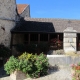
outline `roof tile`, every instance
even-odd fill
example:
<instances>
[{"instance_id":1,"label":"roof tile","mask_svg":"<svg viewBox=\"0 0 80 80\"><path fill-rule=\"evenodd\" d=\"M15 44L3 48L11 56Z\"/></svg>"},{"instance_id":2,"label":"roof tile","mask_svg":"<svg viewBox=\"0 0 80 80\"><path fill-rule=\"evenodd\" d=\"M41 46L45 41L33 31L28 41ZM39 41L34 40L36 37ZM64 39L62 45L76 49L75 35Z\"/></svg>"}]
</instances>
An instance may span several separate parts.
<instances>
[{"instance_id":1,"label":"roof tile","mask_svg":"<svg viewBox=\"0 0 80 80\"><path fill-rule=\"evenodd\" d=\"M25 9L28 5L26 4L17 4L18 15L19 14L21 14Z\"/></svg>"},{"instance_id":2,"label":"roof tile","mask_svg":"<svg viewBox=\"0 0 80 80\"><path fill-rule=\"evenodd\" d=\"M11 31L15 31L13 32L18 31L18 32L22 31L29 32L27 31L32 32L50 32L48 33L52 32L50 33L55 32L62 32L68 27L73 27L73 29L77 31L79 34L80 32L80 20L76 20L62 19L56 19L42 18L30 18L26 17L25 19L24 17L24 20L18 23L20 24L16 25L16 27Z\"/></svg>"}]
</instances>

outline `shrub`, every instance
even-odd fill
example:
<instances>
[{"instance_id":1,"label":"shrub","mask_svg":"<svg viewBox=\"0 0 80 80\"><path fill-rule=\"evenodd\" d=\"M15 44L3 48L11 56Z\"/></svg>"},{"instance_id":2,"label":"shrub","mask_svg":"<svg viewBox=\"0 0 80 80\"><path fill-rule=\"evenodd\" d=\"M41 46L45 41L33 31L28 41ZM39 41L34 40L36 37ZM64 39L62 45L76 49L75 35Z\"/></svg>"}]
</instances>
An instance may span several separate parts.
<instances>
[{"instance_id":1,"label":"shrub","mask_svg":"<svg viewBox=\"0 0 80 80\"><path fill-rule=\"evenodd\" d=\"M31 54L25 52L25 53L22 54L22 55L18 57L18 59L12 56L13 57L10 57L9 61L6 61L8 62L4 65L5 69L9 75L12 71L13 73L15 70L19 70L25 73L27 76L28 78L28 76L33 78L36 77L36 78L42 76L46 75L48 70L48 60L44 54L42 52L40 55L36 55L35 53L35 55Z\"/></svg>"},{"instance_id":2,"label":"shrub","mask_svg":"<svg viewBox=\"0 0 80 80\"><path fill-rule=\"evenodd\" d=\"M25 52L20 56L18 57L21 61L21 58L23 60L27 59L25 60L31 60L32 61L33 59L34 61L37 56L36 54L34 55L31 53L32 54Z\"/></svg>"},{"instance_id":3,"label":"shrub","mask_svg":"<svg viewBox=\"0 0 80 80\"><path fill-rule=\"evenodd\" d=\"M42 53L38 56L37 56L35 64L37 69L36 72L37 74L38 72L39 76L43 76L47 74L48 66L49 66L48 61L48 60L44 54Z\"/></svg>"},{"instance_id":4,"label":"shrub","mask_svg":"<svg viewBox=\"0 0 80 80\"><path fill-rule=\"evenodd\" d=\"M19 68L22 72L26 73L27 76L32 77L34 76L32 74L35 66L34 63L36 59L37 55L30 54L25 52L26 53L24 53L20 56L18 57L20 62L19 63Z\"/></svg>"},{"instance_id":5,"label":"shrub","mask_svg":"<svg viewBox=\"0 0 80 80\"><path fill-rule=\"evenodd\" d=\"M72 76L72 80L80 80L80 63L76 64L72 64L71 66L73 70Z\"/></svg>"},{"instance_id":6,"label":"shrub","mask_svg":"<svg viewBox=\"0 0 80 80\"><path fill-rule=\"evenodd\" d=\"M4 66L4 70L7 71L7 74L10 74L16 70L18 70L18 66L19 60L13 56L11 56Z\"/></svg>"}]
</instances>

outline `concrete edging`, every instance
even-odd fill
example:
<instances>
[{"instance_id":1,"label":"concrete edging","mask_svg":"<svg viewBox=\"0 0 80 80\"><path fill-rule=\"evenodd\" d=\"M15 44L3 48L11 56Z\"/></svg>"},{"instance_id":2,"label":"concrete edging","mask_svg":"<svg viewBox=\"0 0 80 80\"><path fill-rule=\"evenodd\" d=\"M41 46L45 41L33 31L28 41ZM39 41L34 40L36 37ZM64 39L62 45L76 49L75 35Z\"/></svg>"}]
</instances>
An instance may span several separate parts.
<instances>
[{"instance_id":1,"label":"concrete edging","mask_svg":"<svg viewBox=\"0 0 80 80\"><path fill-rule=\"evenodd\" d=\"M48 60L50 65L54 66L54 65L58 64L56 65L68 65L75 64L80 62L80 56L74 56L62 55L47 55Z\"/></svg>"}]
</instances>

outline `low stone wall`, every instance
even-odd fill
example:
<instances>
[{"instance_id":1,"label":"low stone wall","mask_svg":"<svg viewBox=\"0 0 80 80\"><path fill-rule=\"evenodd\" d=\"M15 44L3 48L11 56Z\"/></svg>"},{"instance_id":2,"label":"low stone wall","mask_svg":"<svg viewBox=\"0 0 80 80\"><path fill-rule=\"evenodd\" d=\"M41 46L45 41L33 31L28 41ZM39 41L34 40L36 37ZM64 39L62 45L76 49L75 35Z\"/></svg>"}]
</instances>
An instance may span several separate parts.
<instances>
[{"instance_id":1,"label":"low stone wall","mask_svg":"<svg viewBox=\"0 0 80 80\"><path fill-rule=\"evenodd\" d=\"M80 56L72 56L60 55L47 55L47 57L49 60L49 64L53 66L56 65L62 66L60 65L67 66L65 65L69 66L69 65L74 63L75 64L80 62Z\"/></svg>"}]
</instances>

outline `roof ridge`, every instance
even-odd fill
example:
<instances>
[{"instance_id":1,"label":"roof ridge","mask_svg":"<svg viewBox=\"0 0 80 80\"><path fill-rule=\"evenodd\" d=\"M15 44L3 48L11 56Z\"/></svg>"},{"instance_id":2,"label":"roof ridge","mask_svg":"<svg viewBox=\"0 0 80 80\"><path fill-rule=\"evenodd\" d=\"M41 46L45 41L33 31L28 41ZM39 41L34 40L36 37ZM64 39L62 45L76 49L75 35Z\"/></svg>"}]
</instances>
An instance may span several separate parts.
<instances>
[{"instance_id":1,"label":"roof ridge","mask_svg":"<svg viewBox=\"0 0 80 80\"><path fill-rule=\"evenodd\" d=\"M42 19L46 20L44 19L49 20L61 20L72 21L80 21L79 19L70 19L58 18L37 18L27 17L23 18L26 19L37 19L42 20L40 19L44 20Z\"/></svg>"}]
</instances>

